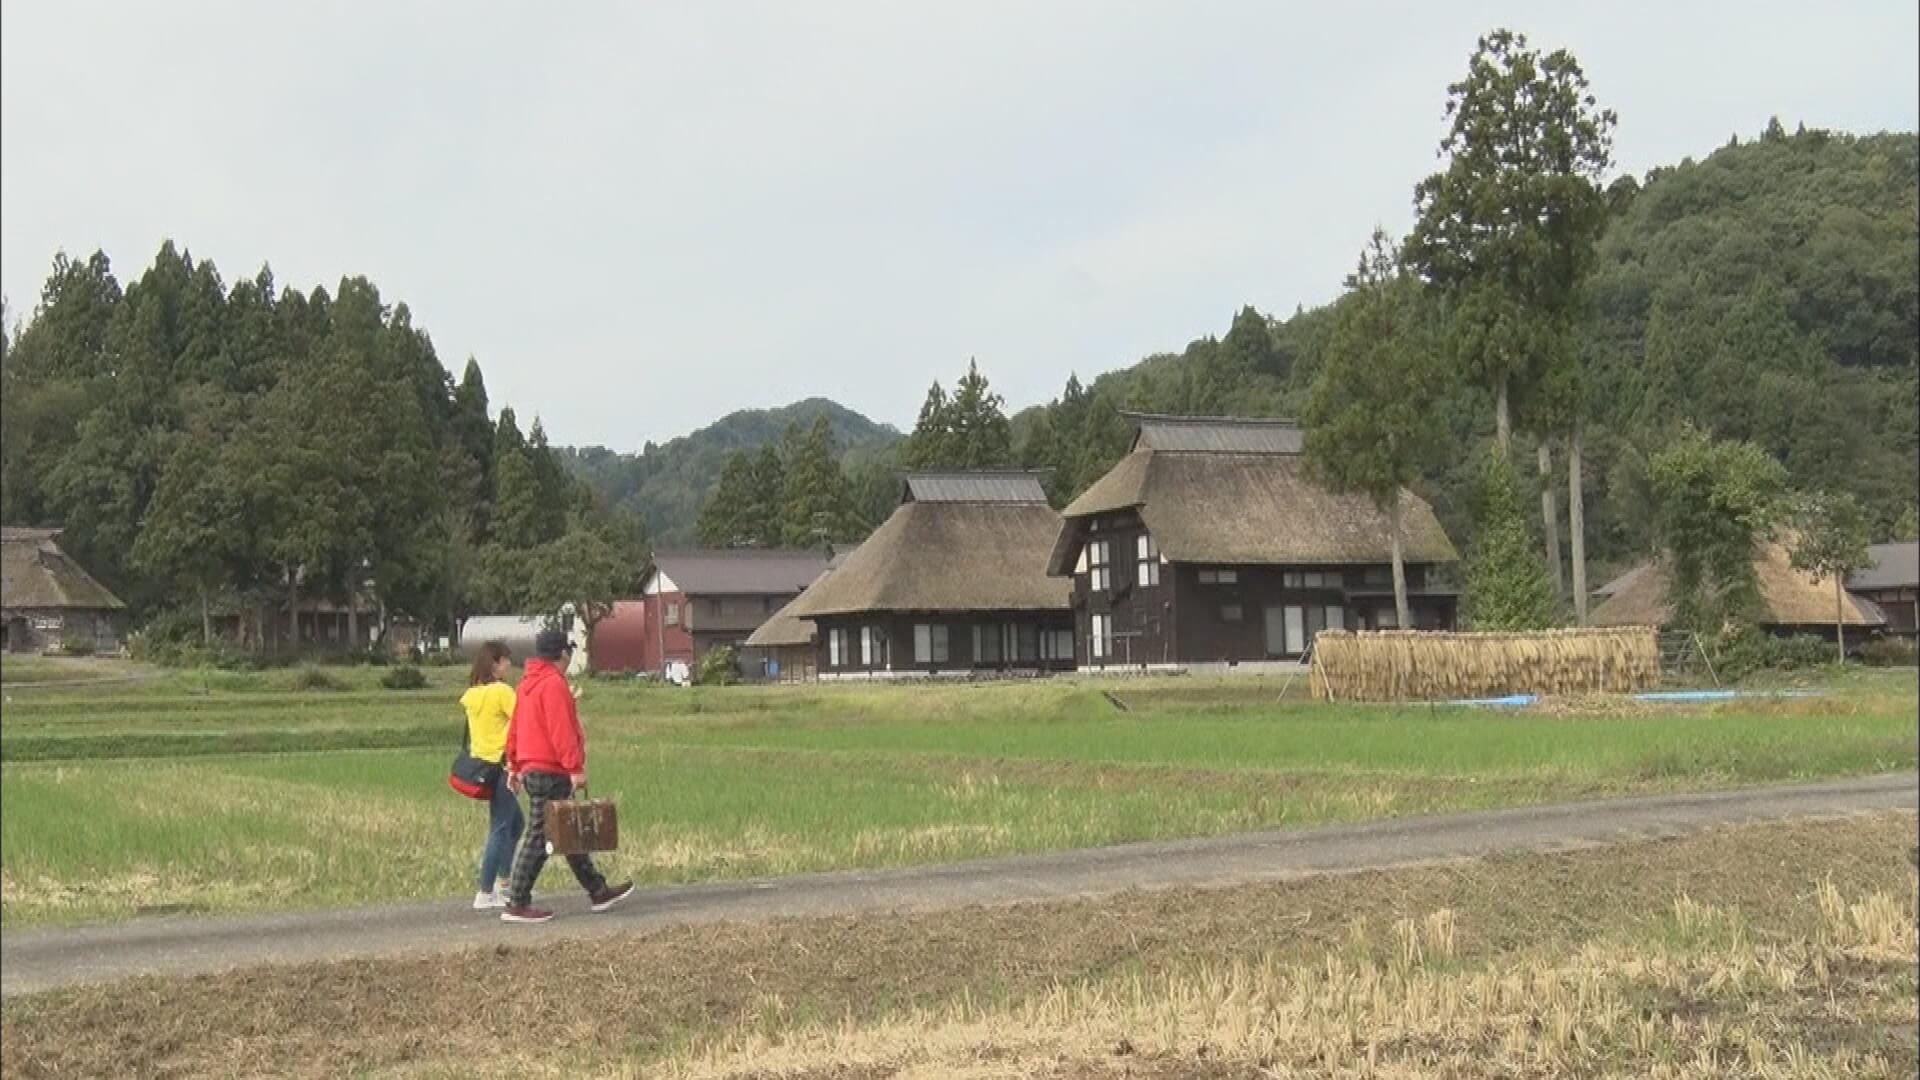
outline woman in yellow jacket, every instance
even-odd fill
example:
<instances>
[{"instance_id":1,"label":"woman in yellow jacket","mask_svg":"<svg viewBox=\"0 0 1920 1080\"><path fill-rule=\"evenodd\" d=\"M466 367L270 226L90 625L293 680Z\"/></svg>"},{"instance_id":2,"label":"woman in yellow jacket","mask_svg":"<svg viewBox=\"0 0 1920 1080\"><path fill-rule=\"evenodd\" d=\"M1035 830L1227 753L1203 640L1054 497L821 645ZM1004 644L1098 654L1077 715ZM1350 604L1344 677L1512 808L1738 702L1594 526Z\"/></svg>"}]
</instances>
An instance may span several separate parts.
<instances>
[{"instance_id":1,"label":"woman in yellow jacket","mask_svg":"<svg viewBox=\"0 0 1920 1080\"><path fill-rule=\"evenodd\" d=\"M478 650L470 675L469 686L460 699L467 716L470 753L481 760L502 764L489 804L489 831L480 862L478 888L472 905L476 911L505 907L508 875L525 824L517 795L504 766L508 728L515 708L515 691L505 680L513 667L510 652L501 642L489 641Z\"/></svg>"}]
</instances>

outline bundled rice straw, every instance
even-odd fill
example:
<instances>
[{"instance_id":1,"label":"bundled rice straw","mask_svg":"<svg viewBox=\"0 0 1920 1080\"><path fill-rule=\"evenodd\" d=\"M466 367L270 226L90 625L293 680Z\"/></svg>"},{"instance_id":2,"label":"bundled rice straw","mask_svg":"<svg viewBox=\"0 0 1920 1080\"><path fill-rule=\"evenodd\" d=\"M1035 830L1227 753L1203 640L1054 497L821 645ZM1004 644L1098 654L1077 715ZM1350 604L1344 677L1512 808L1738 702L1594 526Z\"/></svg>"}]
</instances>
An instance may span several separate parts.
<instances>
[{"instance_id":1,"label":"bundled rice straw","mask_svg":"<svg viewBox=\"0 0 1920 1080\"><path fill-rule=\"evenodd\" d=\"M1653 627L1607 627L1519 633L1441 633L1403 630L1322 632L1313 640L1311 686L1316 699L1355 701L1449 700L1526 693L1557 695L1635 692L1658 684L1661 660Z\"/></svg>"}]
</instances>

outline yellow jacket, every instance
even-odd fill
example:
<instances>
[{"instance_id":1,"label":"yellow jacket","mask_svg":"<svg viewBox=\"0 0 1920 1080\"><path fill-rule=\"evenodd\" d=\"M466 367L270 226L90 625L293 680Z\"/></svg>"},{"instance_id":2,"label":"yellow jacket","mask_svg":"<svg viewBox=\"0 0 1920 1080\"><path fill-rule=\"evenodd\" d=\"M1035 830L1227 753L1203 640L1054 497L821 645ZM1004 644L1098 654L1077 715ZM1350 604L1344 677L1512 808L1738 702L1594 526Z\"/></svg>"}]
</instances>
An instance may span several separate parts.
<instances>
[{"instance_id":1,"label":"yellow jacket","mask_svg":"<svg viewBox=\"0 0 1920 1080\"><path fill-rule=\"evenodd\" d=\"M483 760L496 763L504 761L508 729L515 707L515 691L508 683L498 681L471 687L459 699L466 712L471 754Z\"/></svg>"}]
</instances>

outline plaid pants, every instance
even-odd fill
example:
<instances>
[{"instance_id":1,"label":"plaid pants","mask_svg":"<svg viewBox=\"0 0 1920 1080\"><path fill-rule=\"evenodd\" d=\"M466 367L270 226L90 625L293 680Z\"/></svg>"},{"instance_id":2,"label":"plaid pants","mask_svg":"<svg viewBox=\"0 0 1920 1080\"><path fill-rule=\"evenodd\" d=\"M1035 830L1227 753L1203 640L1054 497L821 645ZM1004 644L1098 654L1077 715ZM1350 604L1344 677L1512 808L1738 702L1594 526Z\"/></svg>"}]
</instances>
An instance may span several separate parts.
<instances>
[{"instance_id":1,"label":"plaid pants","mask_svg":"<svg viewBox=\"0 0 1920 1080\"><path fill-rule=\"evenodd\" d=\"M529 802L527 828L512 867L508 900L509 905L522 907L531 905L533 887L547 860L545 824L547 805L551 800L567 798L572 792L571 780L567 775L541 772L527 772L520 777ZM566 855L566 861L582 888L593 896L606 889L606 881L587 854Z\"/></svg>"}]
</instances>

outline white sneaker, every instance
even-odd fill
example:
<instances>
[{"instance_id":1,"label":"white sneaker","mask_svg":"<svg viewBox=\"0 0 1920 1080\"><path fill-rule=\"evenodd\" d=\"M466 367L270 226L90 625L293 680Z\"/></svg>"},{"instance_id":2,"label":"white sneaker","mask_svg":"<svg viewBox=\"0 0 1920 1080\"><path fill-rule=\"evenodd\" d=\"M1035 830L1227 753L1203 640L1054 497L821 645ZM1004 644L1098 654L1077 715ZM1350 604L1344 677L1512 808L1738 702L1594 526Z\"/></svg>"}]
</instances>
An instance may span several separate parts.
<instances>
[{"instance_id":1,"label":"white sneaker","mask_svg":"<svg viewBox=\"0 0 1920 1080\"><path fill-rule=\"evenodd\" d=\"M506 907L506 900L502 895L496 892L476 892L472 905L473 910L480 911L498 909Z\"/></svg>"}]
</instances>

